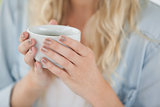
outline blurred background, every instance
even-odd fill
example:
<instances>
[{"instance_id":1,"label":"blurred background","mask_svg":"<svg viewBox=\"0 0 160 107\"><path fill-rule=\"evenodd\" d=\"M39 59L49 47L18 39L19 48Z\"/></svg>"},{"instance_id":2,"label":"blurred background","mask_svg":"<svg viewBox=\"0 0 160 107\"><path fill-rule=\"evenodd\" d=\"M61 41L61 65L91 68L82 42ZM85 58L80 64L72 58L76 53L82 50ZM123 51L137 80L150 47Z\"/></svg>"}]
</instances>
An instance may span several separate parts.
<instances>
[{"instance_id":1,"label":"blurred background","mask_svg":"<svg viewBox=\"0 0 160 107\"><path fill-rule=\"evenodd\" d=\"M160 0L150 0L152 1L160 5ZM0 5L1 7L2 0L0 0Z\"/></svg>"},{"instance_id":2,"label":"blurred background","mask_svg":"<svg viewBox=\"0 0 160 107\"><path fill-rule=\"evenodd\" d=\"M160 5L160 0L150 0L152 1Z\"/></svg>"}]
</instances>

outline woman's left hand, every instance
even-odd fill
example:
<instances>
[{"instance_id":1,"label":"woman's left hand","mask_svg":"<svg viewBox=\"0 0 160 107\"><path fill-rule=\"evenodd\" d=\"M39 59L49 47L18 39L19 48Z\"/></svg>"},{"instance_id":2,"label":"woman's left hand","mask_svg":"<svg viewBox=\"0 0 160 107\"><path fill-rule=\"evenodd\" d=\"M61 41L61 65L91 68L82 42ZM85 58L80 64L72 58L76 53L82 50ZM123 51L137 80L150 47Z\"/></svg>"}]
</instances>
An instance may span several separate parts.
<instances>
[{"instance_id":1,"label":"woman's left hand","mask_svg":"<svg viewBox=\"0 0 160 107\"><path fill-rule=\"evenodd\" d=\"M44 45L41 49L42 52L48 57L52 59L64 68L62 69L60 68L55 65L47 59L45 58L44 57L41 61L47 69L48 69L54 74L64 81L64 82L71 90L84 98L88 101L93 105L97 105L93 103L96 103L98 99L99 100L104 100L105 96L105 91L107 91L108 87L108 85L99 71L97 66L96 63L94 54L91 49L90 49L79 42L68 37L64 36L60 36L59 41L71 48L68 48L63 45L62 45L54 40L48 38L44 40Z\"/></svg>"}]
</instances>

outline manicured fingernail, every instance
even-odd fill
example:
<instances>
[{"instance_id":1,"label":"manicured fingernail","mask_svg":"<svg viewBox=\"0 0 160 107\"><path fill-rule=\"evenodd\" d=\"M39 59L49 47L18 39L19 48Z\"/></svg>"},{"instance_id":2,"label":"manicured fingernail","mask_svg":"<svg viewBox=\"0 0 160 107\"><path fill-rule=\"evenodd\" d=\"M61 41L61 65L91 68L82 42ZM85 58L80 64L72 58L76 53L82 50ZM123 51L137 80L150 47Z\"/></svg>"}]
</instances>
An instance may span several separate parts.
<instances>
[{"instance_id":1,"label":"manicured fingernail","mask_svg":"<svg viewBox=\"0 0 160 107\"><path fill-rule=\"evenodd\" d=\"M42 72L41 66L37 64L39 63L37 61L36 64L37 71Z\"/></svg>"},{"instance_id":2,"label":"manicured fingernail","mask_svg":"<svg viewBox=\"0 0 160 107\"><path fill-rule=\"evenodd\" d=\"M40 49L44 52L48 52L48 48L47 50L45 47L43 47Z\"/></svg>"},{"instance_id":3,"label":"manicured fingernail","mask_svg":"<svg viewBox=\"0 0 160 107\"><path fill-rule=\"evenodd\" d=\"M41 61L44 65L45 64L48 62L46 59L42 59Z\"/></svg>"},{"instance_id":4,"label":"manicured fingernail","mask_svg":"<svg viewBox=\"0 0 160 107\"><path fill-rule=\"evenodd\" d=\"M25 35L24 33L20 36L24 39L25 39Z\"/></svg>"},{"instance_id":5,"label":"manicured fingernail","mask_svg":"<svg viewBox=\"0 0 160 107\"><path fill-rule=\"evenodd\" d=\"M33 44L31 43L33 42L31 38L28 42L28 44Z\"/></svg>"},{"instance_id":6,"label":"manicured fingernail","mask_svg":"<svg viewBox=\"0 0 160 107\"><path fill-rule=\"evenodd\" d=\"M57 24L57 21L53 19L48 23L51 24Z\"/></svg>"},{"instance_id":7,"label":"manicured fingernail","mask_svg":"<svg viewBox=\"0 0 160 107\"><path fill-rule=\"evenodd\" d=\"M64 36L60 36L59 39L59 41L63 42L67 40L66 39Z\"/></svg>"},{"instance_id":8,"label":"manicured fingernail","mask_svg":"<svg viewBox=\"0 0 160 107\"><path fill-rule=\"evenodd\" d=\"M29 54L32 54L32 47L29 51Z\"/></svg>"},{"instance_id":9,"label":"manicured fingernail","mask_svg":"<svg viewBox=\"0 0 160 107\"><path fill-rule=\"evenodd\" d=\"M44 44L51 45L52 43L51 39L45 39Z\"/></svg>"}]
</instances>

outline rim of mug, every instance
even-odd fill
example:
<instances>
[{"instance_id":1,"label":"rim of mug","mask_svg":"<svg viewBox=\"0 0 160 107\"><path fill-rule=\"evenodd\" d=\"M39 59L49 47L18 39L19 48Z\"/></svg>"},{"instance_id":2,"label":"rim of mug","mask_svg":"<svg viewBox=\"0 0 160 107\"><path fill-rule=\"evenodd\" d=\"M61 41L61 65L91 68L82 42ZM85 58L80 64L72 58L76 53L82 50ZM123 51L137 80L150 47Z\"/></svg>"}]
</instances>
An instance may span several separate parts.
<instances>
[{"instance_id":1,"label":"rim of mug","mask_svg":"<svg viewBox=\"0 0 160 107\"><path fill-rule=\"evenodd\" d=\"M39 36L51 37L51 36L48 35L38 34L38 33L35 33L30 30L31 29L35 27L44 27L44 26L61 26L61 27L67 27L67 28L73 29L74 31L76 31L77 33L74 33L69 35L75 35L78 34L81 35L81 31L78 29L74 27L71 27L71 26L65 26L65 25L39 25L39 26L32 26L27 28L27 31L30 34L38 35ZM60 35L57 35L57 36L60 36ZM53 37L53 36L52 37Z\"/></svg>"}]
</instances>

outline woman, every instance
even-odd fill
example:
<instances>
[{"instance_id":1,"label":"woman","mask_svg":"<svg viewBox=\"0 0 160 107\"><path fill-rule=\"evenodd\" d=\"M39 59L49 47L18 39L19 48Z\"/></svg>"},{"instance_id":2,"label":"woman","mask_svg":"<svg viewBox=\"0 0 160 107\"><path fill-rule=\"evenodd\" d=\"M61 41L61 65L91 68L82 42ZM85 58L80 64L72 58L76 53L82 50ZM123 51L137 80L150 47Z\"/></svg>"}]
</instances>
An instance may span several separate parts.
<instances>
[{"instance_id":1,"label":"woman","mask_svg":"<svg viewBox=\"0 0 160 107\"><path fill-rule=\"evenodd\" d=\"M36 0L28 2L29 8L32 10L27 13L26 0L18 1L5 0L4 2L0 19L1 23L0 32L0 46L1 58L0 62L1 70L0 79L1 83L0 88L0 106L5 107L9 106L16 107L28 107L34 105L34 106L55 107L86 107L90 106L99 107L156 107L160 106L159 97L160 81L159 77L160 73L160 44L156 41L160 41L160 7L153 3L145 4L145 1L129 0L81 0ZM64 47L55 41L48 38L44 42L41 52L42 52L54 60L65 68L65 70L57 67L46 58L42 58L41 62L35 62L34 57L37 51L35 47L36 41L33 39L29 39L29 35L27 32L23 32L20 37L16 36L25 29L28 24L33 25L47 24L50 20L50 24L56 24L69 25L80 29L82 33L81 43L80 43L65 36L62 36L58 39L72 49ZM17 46L19 51L24 55L25 58L16 51ZM43 63L47 69L42 69L41 63ZM27 17L31 18L29 22L27 22ZM20 46L17 41L19 37ZM24 64L29 64L29 67Z\"/></svg>"}]
</instances>

